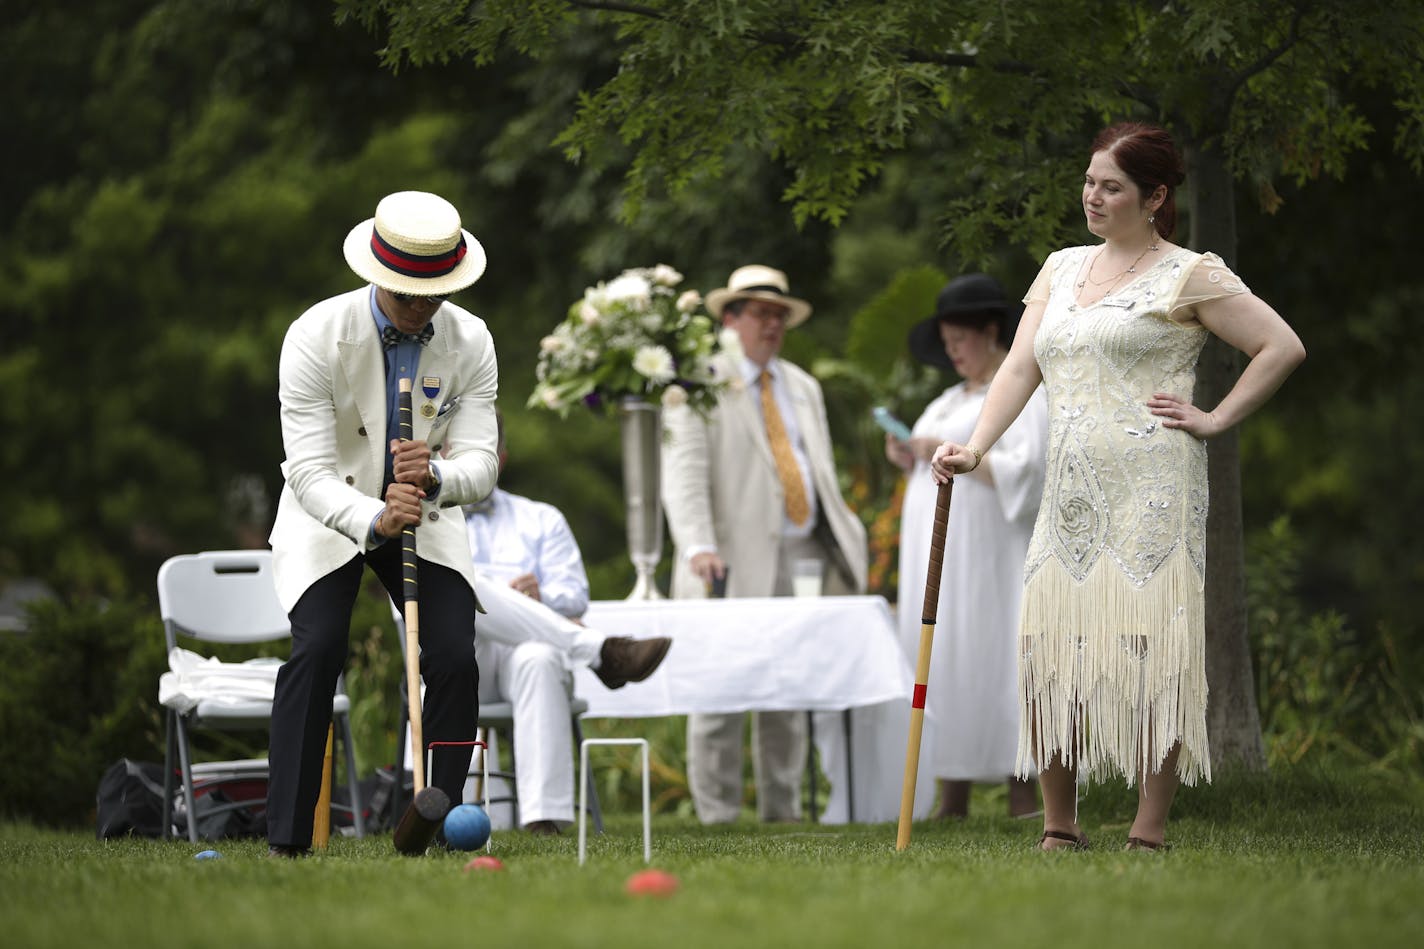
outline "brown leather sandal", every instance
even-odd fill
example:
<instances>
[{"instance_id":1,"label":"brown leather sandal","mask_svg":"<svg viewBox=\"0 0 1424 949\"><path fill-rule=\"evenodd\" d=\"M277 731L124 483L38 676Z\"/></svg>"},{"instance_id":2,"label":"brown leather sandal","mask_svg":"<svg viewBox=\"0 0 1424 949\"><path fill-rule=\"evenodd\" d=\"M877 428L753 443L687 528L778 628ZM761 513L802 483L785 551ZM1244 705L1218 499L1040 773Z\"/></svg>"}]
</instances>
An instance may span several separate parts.
<instances>
[{"instance_id":1,"label":"brown leather sandal","mask_svg":"<svg viewBox=\"0 0 1424 949\"><path fill-rule=\"evenodd\" d=\"M1125 851L1134 851L1139 850L1155 852L1164 852L1171 850L1171 845L1164 842L1159 843L1155 843L1139 837L1128 837Z\"/></svg>"},{"instance_id":2,"label":"brown leather sandal","mask_svg":"<svg viewBox=\"0 0 1424 949\"><path fill-rule=\"evenodd\" d=\"M1077 851L1086 851L1090 849L1089 841L1085 834L1075 835L1066 832L1050 830L1045 830L1039 839L1038 846L1040 850L1056 850L1065 849ZM1073 842L1073 847L1064 847L1044 848L1043 845L1049 838Z\"/></svg>"}]
</instances>

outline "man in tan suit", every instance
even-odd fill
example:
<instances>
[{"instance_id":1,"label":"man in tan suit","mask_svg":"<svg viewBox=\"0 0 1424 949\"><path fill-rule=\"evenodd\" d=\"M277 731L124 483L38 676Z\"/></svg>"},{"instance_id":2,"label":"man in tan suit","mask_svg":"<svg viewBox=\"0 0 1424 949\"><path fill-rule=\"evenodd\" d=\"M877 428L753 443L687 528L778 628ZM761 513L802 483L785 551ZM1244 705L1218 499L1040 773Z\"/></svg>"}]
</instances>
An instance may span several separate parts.
<instances>
[{"instance_id":1,"label":"man in tan suit","mask_svg":"<svg viewBox=\"0 0 1424 949\"><path fill-rule=\"evenodd\" d=\"M813 376L778 357L786 331L809 318L811 305L790 295L784 272L753 264L734 271L725 287L707 294L707 308L740 342L741 354L722 352L715 369L732 383L705 420L686 405L665 408L662 461L663 501L675 547L672 593L675 598L705 598L715 582L725 581L727 596L758 597L791 595L793 562L803 559L820 559L827 593L862 593L866 585L867 545L864 526L840 496L822 390ZM691 714L688 724L688 772L690 788L699 818L707 824L737 820L742 798L742 714ZM793 821L801 818L800 779L808 744L805 712L753 712L754 769L759 817L766 821Z\"/></svg>"}]
</instances>

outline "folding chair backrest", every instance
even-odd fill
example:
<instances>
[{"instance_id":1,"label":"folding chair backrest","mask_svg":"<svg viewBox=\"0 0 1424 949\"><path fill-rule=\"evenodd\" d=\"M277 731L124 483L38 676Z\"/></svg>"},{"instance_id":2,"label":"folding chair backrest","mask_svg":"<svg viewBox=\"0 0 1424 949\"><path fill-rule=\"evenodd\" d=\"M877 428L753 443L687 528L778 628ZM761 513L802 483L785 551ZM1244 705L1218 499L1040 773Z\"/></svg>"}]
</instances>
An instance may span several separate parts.
<instances>
[{"instance_id":1,"label":"folding chair backrest","mask_svg":"<svg viewBox=\"0 0 1424 949\"><path fill-rule=\"evenodd\" d=\"M272 574L272 554L268 549L206 552L169 558L160 568L158 575L159 605L169 649L175 648L177 634L205 641L225 643L250 643L276 640L290 636L289 620L277 597Z\"/></svg>"}]
</instances>

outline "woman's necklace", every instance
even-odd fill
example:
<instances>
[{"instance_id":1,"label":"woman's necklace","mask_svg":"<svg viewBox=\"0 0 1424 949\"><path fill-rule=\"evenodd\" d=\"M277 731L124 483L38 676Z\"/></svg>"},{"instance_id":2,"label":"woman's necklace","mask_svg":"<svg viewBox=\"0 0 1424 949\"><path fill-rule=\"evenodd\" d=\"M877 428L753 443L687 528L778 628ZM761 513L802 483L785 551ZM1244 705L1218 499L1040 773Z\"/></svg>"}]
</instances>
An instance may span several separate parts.
<instances>
[{"instance_id":1,"label":"woman's necklace","mask_svg":"<svg viewBox=\"0 0 1424 949\"><path fill-rule=\"evenodd\" d=\"M1104 292L1103 297L1111 292L1124 277L1131 273L1135 273L1137 266L1148 253L1160 249L1155 233L1149 244L1128 267L1111 278L1104 278L1103 282L1092 279L1092 273L1097 261L1105 253L1102 249L1095 255L1083 280L1077 281L1076 288L1080 293L1088 282L1097 288L1108 283L1108 290Z\"/></svg>"}]
</instances>

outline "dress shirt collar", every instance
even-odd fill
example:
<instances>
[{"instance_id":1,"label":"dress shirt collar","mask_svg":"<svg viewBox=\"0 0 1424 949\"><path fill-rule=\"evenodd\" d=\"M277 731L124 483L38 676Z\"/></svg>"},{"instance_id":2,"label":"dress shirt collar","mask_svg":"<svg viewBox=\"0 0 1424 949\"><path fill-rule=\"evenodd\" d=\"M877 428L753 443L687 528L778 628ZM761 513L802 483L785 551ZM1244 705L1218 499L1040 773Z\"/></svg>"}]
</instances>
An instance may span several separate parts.
<instances>
[{"instance_id":1,"label":"dress shirt collar","mask_svg":"<svg viewBox=\"0 0 1424 949\"><path fill-rule=\"evenodd\" d=\"M741 368L743 378L749 388L757 388L760 383L760 377L763 371L769 372L774 386L780 381L779 359L773 359L764 368L745 356L741 356Z\"/></svg>"}]
</instances>

